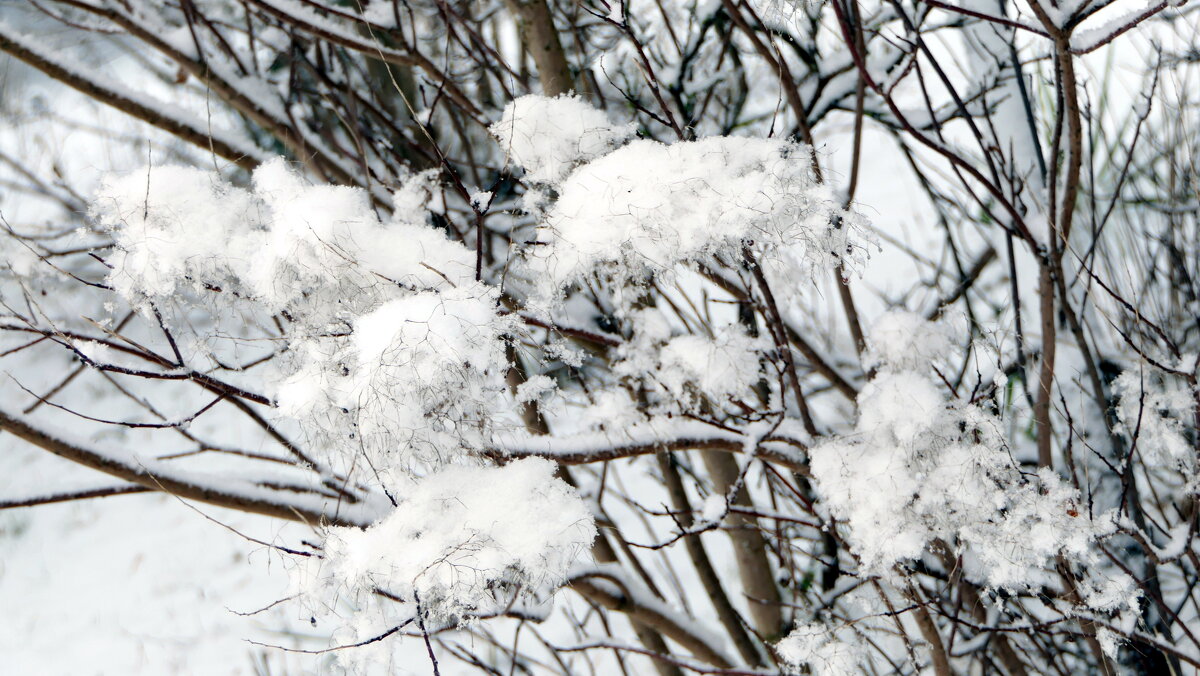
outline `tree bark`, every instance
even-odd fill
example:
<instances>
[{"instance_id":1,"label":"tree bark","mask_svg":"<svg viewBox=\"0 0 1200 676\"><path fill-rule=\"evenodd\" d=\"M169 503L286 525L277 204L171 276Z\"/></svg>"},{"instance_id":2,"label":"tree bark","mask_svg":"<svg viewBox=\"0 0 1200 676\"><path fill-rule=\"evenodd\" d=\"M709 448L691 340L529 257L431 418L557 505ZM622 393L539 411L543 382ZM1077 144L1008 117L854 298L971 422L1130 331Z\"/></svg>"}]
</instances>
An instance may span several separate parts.
<instances>
[{"instance_id":1,"label":"tree bark","mask_svg":"<svg viewBox=\"0 0 1200 676\"><path fill-rule=\"evenodd\" d=\"M506 4L511 14L516 18L522 40L534 62L543 94L552 97L568 93L574 89L574 79L557 31L552 14L546 0L506 0Z\"/></svg>"}]
</instances>

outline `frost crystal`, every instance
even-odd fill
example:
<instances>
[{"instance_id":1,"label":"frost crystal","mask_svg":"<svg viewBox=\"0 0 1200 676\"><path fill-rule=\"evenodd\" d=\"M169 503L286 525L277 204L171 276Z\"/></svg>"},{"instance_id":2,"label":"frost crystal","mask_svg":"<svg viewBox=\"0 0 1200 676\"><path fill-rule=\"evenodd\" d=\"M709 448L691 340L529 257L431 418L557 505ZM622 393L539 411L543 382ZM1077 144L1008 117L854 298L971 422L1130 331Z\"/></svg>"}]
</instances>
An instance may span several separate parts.
<instances>
[{"instance_id":1,"label":"frost crystal","mask_svg":"<svg viewBox=\"0 0 1200 676\"><path fill-rule=\"evenodd\" d=\"M1120 398L1116 411L1120 425L1119 430L1137 438L1138 452L1151 466L1181 468L1194 481L1195 458L1193 446L1185 436L1185 421L1190 420L1195 403L1193 391L1178 379L1154 370L1127 370L1114 381L1113 391Z\"/></svg>"}]
</instances>

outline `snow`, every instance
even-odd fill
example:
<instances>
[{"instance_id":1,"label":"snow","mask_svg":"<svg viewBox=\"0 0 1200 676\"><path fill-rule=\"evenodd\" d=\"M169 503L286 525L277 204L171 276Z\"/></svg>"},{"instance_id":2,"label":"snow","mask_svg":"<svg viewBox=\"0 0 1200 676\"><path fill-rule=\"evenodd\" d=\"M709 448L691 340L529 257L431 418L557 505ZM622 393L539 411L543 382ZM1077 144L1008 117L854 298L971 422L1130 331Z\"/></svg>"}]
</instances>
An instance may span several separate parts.
<instances>
[{"instance_id":1,"label":"snow","mask_svg":"<svg viewBox=\"0 0 1200 676\"><path fill-rule=\"evenodd\" d=\"M1121 637L1114 632L1105 627L1099 627L1096 632L1096 638L1105 654L1111 659L1118 659L1118 649L1121 642Z\"/></svg>"},{"instance_id":2,"label":"snow","mask_svg":"<svg viewBox=\"0 0 1200 676\"><path fill-rule=\"evenodd\" d=\"M616 564L580 564L573 567L568 574L569 580L585 579L615 596L628 598L636 605L649 610L653 613L667 619L670 623L680 628L689 635L699 640L728 663L733 664L738 663L723 652L724 642L721 637L713 633L708 626L672 605L665 602L643 583L641 579L630 575L628 571Z\"/></svg>"},{"instance_id":3,"label":"snow","mask_svg":"<svg viewBox=\"0 0 1200 676\"><path fill-rule=\"evenodd\" d=\"M137 309L152 303L210 308L222 303L289 317L291 335L279 341L288 356L264 374L262 386L281 404L276 413L297 421L310 439L319 440L331 465L347 468L360 450L370 453L384 476L416 454L427 460L470 445L483 414L505 390L503 373L507 365L501 336L513 328L515 319L498 314L498 291L474 280L474 253L425 222L434 194L432 173L410 174L394 193L395 214L385 223L376 216L367 193L353 187L308 184L280 158L256 169L250 189L235 187L200 169L161 167L112 179L101 187L92 211L97 222L111 232L117 247L109 256L109 285ZM207 354L204 342L221 338L197 335L198 348L188 353ZM181 332L181 344L192 337Z\"/></svg>"},{"instance_id":4,"label":"snow","mask_svg":"<svg viewBox=\"0 0 1200 676\"><path fill-rule=\"evenodd\" d=\"M751 397L751 388L763 377L759 356L767 344L764 339L749 337L740 326L725 324L712 327L710 335L696 334L671 335L672 329L659 312L652 310L640 310L632 315L633 339L622 343L616 351L617 360L613 368L615 373L630 380L641 379L649 390L666 398L657 411L694 411L705 406L726 406L731 397Z\"/></svg>"},{"instance_id":5,"label":"snow","mask_svg":"<svg viewBox=\"0 0 1200 676\"><path fill-rule=\"evenodd\" d=\"M571 97L525 96L508 105L501 121L491 128L513 163L526 168L526 178L536 186L525 194L526 210L539 219L538 242L525 252L526 273L545 300L556 300L565 288L598 271L619 284L671 272L678 263L693 263L719 256L740 261L743 248L769 257L786 248L788 256L814 267L861 262L862 254L856 242L862 231L861 218L842 210L828 189L812 173L810 151L802 145L782 139L713 137L667 144L644 138L621 145L632 133L632 126L613 127L603 112Z\"/></svg>"},{"instance_id":6,"label":"snow","mask_svg":"<svg viewBox=\"0 0 1200 676\"><path fill-rule=\"evenodd\" d=\"M514 594L535 595L560 585L577 558L586 551L597 533L589 509L566 484L555 478L555 464L534 458L517 460L500 467L453 466L444 468L414 484L393 513L368 529L332 528L326 534L324 559L299 572L301 589L319 599L368 594L378 588L415 606L418 598L425 618L437 625L468 620L467 615L491 598L503 608Z\"/></svg>"},{"instance_id":7,"label":"snow","mask_svg":"<svg viewBox=\"0 0 1200 676\"><path fill-rule=\"evenodd\" d=\"M720 400L732 395L745 393L761 375L755 341L749 340L744 333L728 331L718 339L709 339L703 336L687 335L673 338L662 347L658 378L676 397L683 397L685 385L692 383L707 396Z\"/></svg>"},{"instance_id":8,"label":"snow","mask_svg":"<svg viewBox=\"0 0 1200 676\"><path fill-rule=\"evenodd\" d=\"M553 390L555 386L553 379L544 375L535 375L527 380L518 387L515 398L516 402L522 404L538 400L544 393Z\"/></svg>"},{"instance_id":9,"label":"snow","mask_svg":"<svg viewBox=\"0 0 1200 676\"><path fill-rule=\"evenodd\" d=\"M586 162L609 152L632 136L637 128L631 123L616 125L610 123L605 113L573 96L550 98L534 95L528 95L516 99L507 105L501 119L490 128L513 164L526 170L526 180L536 183L557 184L579 163Z\"/></svg>"},{"instance_id":10,"label":"snow","mask_svg":"<svg viewBox=\"0 0 1200 676\"><path fill-rule=\"evenodd\" d=\"M543 295L551 296L599 268L617 280L637 280L649 274L671 271L677 263L696 261L719 254L737 258L745 245L756 251L773 251L786 246L813 263L831 266L850 250L854 227L836 227L833 219L840 213L827 189L814 180L805 148L783 140L716 137L668 145L653 140L638 140L578 168L563 181L539 231L539 245L528 252L529 273L538 279Z\"/></svg>"},{"instance_id":11,"label":"snow","mask_svg":"<svg viewBox=\"0 0 1200 676\"><path fill-rule=\"evenodd\" d=\"M887 364L897 368L916 369L926 368L934 363L946 363L957 350L954 345L954 337L962 334L959 327L946 318L936 322L931 322L914 313L903 310L892 310L880 316L870 330L868 344L868 364Z\"/></svg>"},{"instance_id":12,"label":"snow","mask_svg":"<svg viewBox=\"0 0 1200 676\"><path fill-rule=\"evenodd\" d=\"M312 343L299 368L279 386L280 411L305 425L314 438L321 438L347 462L364 452L384 476L417 460L438 463L481 447L489 430L499 421L487 412L503 409L507 363L501 337L513 327L512 317L498 315L496 290L475 282L442 292L424 291L393 299L352 320L352 333L348 338Z\"/></svg>"},{"instance_id":13,"label":"snow","mask_svg":"<svg viewBox=\"0 0 1200 676\"><path fill-rule=\"evenodd\" d=\"M831 630L827 625L812 623L798 626L775 646L785 664L794 668L796 674L805 673L800 667L808 667L816 676L847 676L860 673L865 657L862 649L854 640L854 627L846 626Z\"/></svg>"},{"instance_id":14,"label":"snow","mask_svg":"<svg viewBox=\"0 0 1200 676\"><path fill-rule=\"evenodd\" d=\"M1112 514L1090 514L1080 507L1079 493L1046 468L1033 477L1021 471L1009 454L999 419L985 411L947 396L942 385L928 374L929 367L913 370L922 361L894 342L898 335L919 337L938 334L935 326L923 326L911 315L903 314L882 319L867 339L881 358L879 373L859 392L859 419L852 432L822 442L810 451L812 474L821 499L831 515L848 523L847 538L866 570L887 578L895 564L920 557L927 547L939 539L969 555L966 573L993 588L1021 589L1060 553L1082 560L1092 556L1091 543L1113 530Z\"/></svg>"},{"instance_id":15,"label":"snow","mask_svg":"<svg viewBox=\"0 0 1200 676\"><path fill-rule=\"evenodd\" d=\"M271 310L277 311L297 302L316 286L333 287L340 281L366 286L386 280L417 287L438 288L473 279L472 253L424 224L424 200L430 192L430 174L413 175L396 193L397 215L386 225L376 216L364 191L349 187L306 184L281 158L262 164L254 173L253 190L233 187L206 170L167 166L132 173L105 181L93 203L92 216L100 226L111 229L117 249L108 261L113 268L108 280L117 292L135 305L143 299L166 299L185 289L233 284Z\"/></svg>"},{"instance_id":16,"label":"snow","mask_svg":"<svg viewBox=\"0 0 1200 676\"><path fill-rule=\"evenodd\" d=\"M283 605L248 617L235 614L256 611L287 595L292 557L246 539L219 524L266 543L293 544L311 533L302 525L180 500L167 494L153 493L0 511L0 595L6 611L0 618L0 673L54 676L105 674L181 675L203 673L254 676L256 663L264 656L273 672L310 673L318 663L276 650L267 655L246 640L300 648L323 648L328 638ZM115 484L113 480L25 444L8 434L0 435L0 496L32 494L31 486L78 489Z\"/></svg>"},{"instance_id":17,"label":"snow","mask_svg":"<svg viewBox=\"0 0 1200 676\"><path fill-rule=\"evenodd\" d=\"M702 521L708 523L716 523L720 521L729 510L728 502L726 496L714 493L706 497L701 505L700 513Z\"/></svg>"},{"instance_id":18,"label":"snow","mask_svg":"<svg viewBox=\"0 0 1200 676\"><path fill-rule=\"evenodd\" d=\"M1185 555L1189 544L1191 535L1190 524L1185 522L1176 525L1168 531L1169 540L1165 546L1154 550L1156 558L1160 561L1169 561L1177 559ZM1124 528L1129 528L1131 524L1122 524Z\"/></svg>"},{"instance_id":19,"label":"snow","mask_svg":"<svg viewBox=\"0 0 1200 676\"><path fill-rule=\"evenodd\" d=\"M1138 0L1131 2L1114 3L1115 6L1104 7L1080 27L1071 33L1070 47L1079 52L1092 51L1126 28L1169 6L1179 6L1170 1L1146 0Z\"/></svg>"},{"instance_id":20,"label":"snow","mask_svg":"<svg viewBox=\"0 0 1200 676\"><path fill-rule=\"evenodd\" d=\"M469 201L473 208L481 210L485 210L491 203L494 197L493 193L489 191L478 191L471 194Z\"/></svg>"},{"instance_id":21,"label":"snow","mask_svg":"<svg viewBox=\"0 0 1200 676\"><path fill-rule=\"evenodd\" d=\"M1136 448L1142 459L1151 467L1182 467L1192 476L1196 463L1193 445L1187 438L1185 431L1190 426L1195 404L1195 391L1179 378L1143 366L1124 371L1113 383L1113 392L1118 398L1116 412L1119 423L1116 430L1136 439ZM1194 479L1195 488L1200 486Z\"/></svg>"},{"instance_id":22,"label":"snow","mask_svg":"<svg viewBox=\"0 0 1200 676\"><path fill-rule=\"evenodd\" d=\"M728 452L757 453L787 467L798 469L805 467L804 444L794 435L789 435L783 426L759 423L747 425L745 430L737 431L678 416L645 417L630 414L631 409L626 407L627 401L610 392L606 397L598 397L598 411L589 409L589 415L578 424L585 430L574 434L544 435L533 436L510 429L496 430L492 444L494 454L501 457L544 457L568 464L651 454L667 449L687 449L710 448ZM770 439L763 439L763 433L773 431Z\"/></svg>"},{"instance_id":23,"label":"snow","mask_svg":"<svg viewBox=\"0 0 1200 676\"><path fill-rule=\"evenodd\" d=\"M285 596L288 583L283 557L203 519L168 495L113 497L105 503L80 503L42 507L24 513L0 512L0 546L6 552L0 564L0 598L6 599L6 616L0 620L0 647L5 673L74 676L81 674L180 674L212 673L252 676L255 650L245 639L291 646L318 647L321 643L277 633L303 629L294 614L280 607L253 617L238 617L234 612L252 612ZM299 534L268 519L218 510L204 510L230 525L268 541L288 539ZM274 668L298 671L300 662L277 650L267 658ZM19 523L23 533L12 531Z\"/></svg>"}]
</instances>

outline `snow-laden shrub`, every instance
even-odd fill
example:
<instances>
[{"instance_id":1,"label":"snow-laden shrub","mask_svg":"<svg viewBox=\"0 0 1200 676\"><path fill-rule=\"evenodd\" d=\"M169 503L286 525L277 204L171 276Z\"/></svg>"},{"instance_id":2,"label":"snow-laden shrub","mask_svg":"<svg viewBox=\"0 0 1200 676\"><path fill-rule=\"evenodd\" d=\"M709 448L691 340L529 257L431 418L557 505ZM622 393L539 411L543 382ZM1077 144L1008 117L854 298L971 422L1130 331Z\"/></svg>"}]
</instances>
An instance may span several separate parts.
<instances>
[{"instance_id":1,"label":"snow-laden shrub","mask_svg":"<svg viewBox=\"0 0 1200 676\"><path fill-rule=\"evenodd\" d=\"M414 611L419 598L431 622L450 622L469 614L488 598L519 592L533 597L560 584L567 568L595 536L590 513L573 491L553 476L553 464L534 458L492 468L477 455L488 447L495 427L513 419L506 380L505 336L515 330L514 318L501 311L498 288L474 280L473 254L425 223L431 176L415 175L396 192L394 217L385 223L376 216L364 191L306 184L280 160L258 168L248 189L232 186L199 169L162 168L109 181L96 199L94 217L112 232L118 251L111 257L109 283L128 303L150 314L160 306L209 307L223 301L281 317L285 358L265 374L264 384L277 400L275 415L297 426L335 472L352 473L360 464L398 506L368 529L327 528L324 552L304 589L315 605L333 605L336 598L386 591ZM203 366L206 354L187 354L188 366Z\"/></svg>"},{"instance_id":2,"label":"snow-laden shrub","mask_svg":"<svg viewBox=\"0 0 1200 676\"><path fill-rule=\"evenodd\" d=\"M272 414L316 446L329 489L339 476L368 476L396 505L365 530L330 527L306 596L316 606L386 591L389 601L421 606L429 618L448 623L477 612L486 595L537 594L560 583L567 567L594 537L591 517L576 495L551 475L550 464L530 460L489 468L497 435L519 429L518 406L554 395L554 380L537 375L517 389L509 383L511 342L523 329L496 286L476 279L475 252L431 226L426 217L437 193L433 173L411 175L395 190L393 216L381 220L368 194L360 189L309 184L280 159L257 168L248 187L234 186L201 169L160 168L109 180L94 201L93 217L115 240L108 281L118 295L145 315L162 316L181 337L186 368L212 367L222 336L207 336L177 317L229 307L276 318L278 357L260 371L261 386L277 405ZM670 276L696 264L771 259L776 268L790 255L810 266L832 265L852 251L856 225L812 174L808 148L783 140L712 138L672 144L629 139L634 127L616 124L580 99L525 97L511 104L491 131L544 197L536 244L528 248L519 272L532 281L530 307L543 313L572 286L594 275L636 287L647 277ZM742 406L763 377L762 358L770 343L733 325L715 327L706 335L682 333L650 310L632 313L630 304L617 311L631 320L631 340L614 350L613 375L640 382L662 416ZM604 419L610 434L645 417Z\"/></svg>"},{"instance_id":3,"label":"snow-laden shrub","mask_svg":"<svg viewBox=\"0 0 1200 676\"><path fill-rule=\"evenodd\" d=\"M1032 474L1019 467L1009 451L998 417L980 407L949 398L933 371L933 362L942 355L939 329L907 313L882 317L867 340L880 364L877 373L858 395L859 417L853 430L823 442L811 450L812 472L818 492L831 515L847 522L849 543L867 571L887 577L895 565L920 558L932 545L943 543L965 557L968 574L991 588L1020 589L1043 578L1043 572L1060 553L1075 561L1093 561L1092 543L1115 530L1115 515L1089 513L1078 492L1047 468Z\"/></svg>"}]
</instances>

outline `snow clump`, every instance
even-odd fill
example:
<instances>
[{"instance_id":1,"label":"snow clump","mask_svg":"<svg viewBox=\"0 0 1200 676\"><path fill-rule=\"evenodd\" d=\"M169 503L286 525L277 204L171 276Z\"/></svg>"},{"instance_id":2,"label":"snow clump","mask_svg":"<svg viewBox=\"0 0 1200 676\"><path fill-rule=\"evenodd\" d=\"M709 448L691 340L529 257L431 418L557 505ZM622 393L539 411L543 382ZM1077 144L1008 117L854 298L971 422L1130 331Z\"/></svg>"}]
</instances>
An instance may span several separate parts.
<instances>
[{"instance_id":1,"label":"snow clump","mask_svg":"<svg viewBox=\"0 0 1200 676\"><path fill-rule=\"evenodd\" d=\"M534 596L538 591L561 586L573 562L589 547L597 532L586 504L578 498L573 489L555 477L555 464L541 458L518 459L501 467L449 466L414 483L393 513L369 528L328 528L323 559L315 559L299 578L302 589L315 599L333 599L348 593L352 598L384 594L409 606L409 613L419 609L426 624L449 627L513 603L514 595Z\"/></svg>"}]
</instances>

